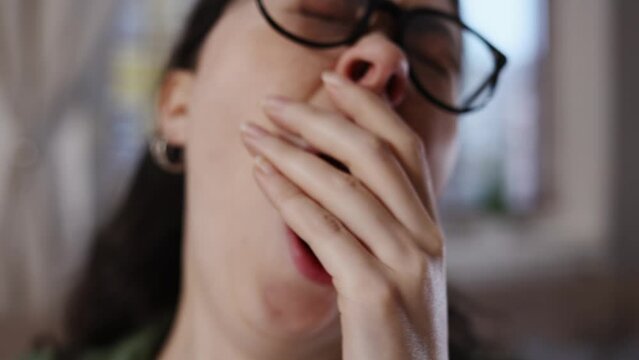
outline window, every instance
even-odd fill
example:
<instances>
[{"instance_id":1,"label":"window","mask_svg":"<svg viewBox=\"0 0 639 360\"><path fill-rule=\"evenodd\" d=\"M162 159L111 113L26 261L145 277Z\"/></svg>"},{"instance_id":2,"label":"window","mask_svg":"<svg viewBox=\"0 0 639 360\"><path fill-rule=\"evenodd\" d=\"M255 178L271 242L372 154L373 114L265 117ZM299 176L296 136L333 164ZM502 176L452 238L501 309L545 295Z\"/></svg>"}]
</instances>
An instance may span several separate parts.
<instances>
[{"instance_id":1,"label":"window","mask_svg":"<svg viewBox=\"0 0 639 360\"><path fill-rule=\"evenodd\" d=\"M443 201L443 212L451 216L483 213L514 214L524 214L535 209L539 201L542 174L540 170L541 103L543 99L540 92L539 81L547 51L547 13L545 0L461 0L461 11L464 21L484 35L509 57L509 62L501 78L495 97L485 109L462 117L460 125L460 146L458 162Z\"/></svg>"},{"instance_id":2,"label":"window","mask_svg":"<svg viewBox=\"0 0 639 360\"><path fill-rule=\"evenodd\" d=\"M126 180L134 169L140 155L141 147L145 145L145 136L151 133L154 125L154 97L163 67L171 47L193 1L159 0L125 0L120 2L114 16L109 44L104 50L105 64L102 64L101 79L99 83L106 84L101 98L104 117L99 130L100 135L97 154L100 165L97 169L98 207L98 217L107 215L103 209L109 209L116 204L128 184Z\"/></svg>"}]
</instances>

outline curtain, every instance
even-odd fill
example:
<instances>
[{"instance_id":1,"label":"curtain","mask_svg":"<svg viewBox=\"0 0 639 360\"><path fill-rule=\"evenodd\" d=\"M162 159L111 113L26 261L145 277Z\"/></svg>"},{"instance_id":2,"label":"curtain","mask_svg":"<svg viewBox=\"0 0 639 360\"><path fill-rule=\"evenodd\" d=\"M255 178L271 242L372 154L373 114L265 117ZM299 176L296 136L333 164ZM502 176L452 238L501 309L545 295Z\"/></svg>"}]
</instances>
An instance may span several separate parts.
<instances>
[{"instance_id":1,"label":"curtain","mask_svg":"<svg viewBox=\"0 0 639 360\"><path fill-rule=\"evenodd\" d=\"M0 358L7 358L11 353L3 339L18 340L14 347L24 345L28 335L54 326L60 311L60 301L66 287L65 283L74 262L73 253L80 247L91 217L91 176L85 162L90 161L91 141L94 129L91 113L75 103L83 75L89 69L97 51L107 32L107 27L117 0L1 0L0 8ZM22 332L14 330L17 323L22 325Z\"/></svg>"}]
</instances>

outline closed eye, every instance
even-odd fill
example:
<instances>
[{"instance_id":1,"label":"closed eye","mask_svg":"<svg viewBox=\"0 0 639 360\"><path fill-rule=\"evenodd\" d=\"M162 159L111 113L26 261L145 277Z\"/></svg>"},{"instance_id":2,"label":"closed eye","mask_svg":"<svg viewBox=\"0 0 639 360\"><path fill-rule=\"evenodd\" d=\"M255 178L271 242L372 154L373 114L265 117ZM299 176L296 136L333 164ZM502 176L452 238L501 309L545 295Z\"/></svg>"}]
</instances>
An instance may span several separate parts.
<instances>
[{"instance_id":1,"label":"closed eye","mask_svg":"<svg viewBox=\"0 0 639 360\"><path fill-rule=\"evenodd\" d=\"M323 24L334 26L339 26L340 28L345 27L349 27L353 26L352 22L350 21L331 16L314 13L303 13L302 16L312 21L316 21Z\"/></svg>"}]
</instances>

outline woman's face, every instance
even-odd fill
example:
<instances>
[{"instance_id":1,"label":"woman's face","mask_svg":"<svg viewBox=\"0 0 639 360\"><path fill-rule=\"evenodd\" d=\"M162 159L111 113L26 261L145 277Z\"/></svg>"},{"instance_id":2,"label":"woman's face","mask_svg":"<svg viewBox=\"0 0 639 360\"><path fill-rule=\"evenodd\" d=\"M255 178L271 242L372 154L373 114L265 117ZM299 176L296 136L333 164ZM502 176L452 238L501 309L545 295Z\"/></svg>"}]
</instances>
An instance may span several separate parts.
<instances>
[{"instance_id":1,"label":"woman's face","mask_svg":"<svg viewBox=\"0 0 639 360\"><path fill-rule=\"evenodd\" d=\"M186 147L187 201L185 244L186 293L206 302L226 334L247 340L263 338L291 339L296 342L330 342L339 340L339 318L334 287L313 283L300 274L292 262L283 220L261 191L252 175L253 160L240 139L240 124L245 121L253 121L276 133L283 133L267 119L259 102L268 95L283 95L324 109L335 110L320 78L322 71L330 69L352 78L351 70L359 68L367 70L356 82L393 102L397 113L421 136L426 149L434 187L437 194L441 191L454 158L457 125L454 117L441 111L419 95L410 82L402 82L387 93L387 86L392 75L405 76L407 61L402 51L380 32L371 32L353 45L325 50L308 48L288 40L271 28L262 16L254 0L237 0L230 4L203 46L196 73L174 73L165 84L161 107L160 128L170 142ZM453 12L450 0L408 0L402 6L429 6Z\"/></svg>"}]
</instances>

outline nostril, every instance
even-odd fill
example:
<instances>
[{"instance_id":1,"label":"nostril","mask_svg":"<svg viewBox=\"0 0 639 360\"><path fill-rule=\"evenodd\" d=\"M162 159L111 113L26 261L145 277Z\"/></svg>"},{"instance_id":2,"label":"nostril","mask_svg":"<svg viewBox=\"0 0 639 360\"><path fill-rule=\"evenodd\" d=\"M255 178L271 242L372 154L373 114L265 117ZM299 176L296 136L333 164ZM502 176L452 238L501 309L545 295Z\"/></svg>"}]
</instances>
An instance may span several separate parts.
<instances>
[{"instance_id":1,"label":"nostril","mask_svg":"<svg viewBox=\"0 0 639 360\"><path fill-rule=\"evenodd\" d=\"M401 74L395 72L390 78L382 79L383 78L378 79L380 83L369 84L373 87L372 89L381 96L384 96L393 106L397 106L402 100L404 96L402 86L403 88L403 80ZM347 75L353 82L360 82L367 74L373 70L374 64L366 60L358 59L357 61L353 61L347 69ZM372 78L371 76L371 81L376 81Z\"/></svg>"},{"instance_id":2,"label":"nostril","mask_svg":"<svg viewBox=\"0 0 639 360\"><path fill-rule=\"evenodd\" d=\"M395 97L397 87L397 83L398 79L397 80L397 75L393 75L389 80L386 85L385 93L387 94L388 98L392 101Z\"/></svg>"},{"instance_id":3,"label":"nostril","mask_svg":"<svg viewBox=\"0 0 639 360\"><path fill-rule=\"evenodd\" d=\"M386 85L385 94L387 98L393 105L397 105L398 102L401 101L402 94L401 83L399 76L395 73L389 80Z\"/></svg>"},{"instance_id":4,"label":"nostril","mask_svg":"<svg viewBox=\"0 0 639 360\"><path fill-rule=\"evenodd\" d=\"M354 81L356 82L363 78L369 70L370 69L372 65L370 62L364 61L356 61L351 67L349 73L350 78Z\"/></svg>"}]
</instances>

